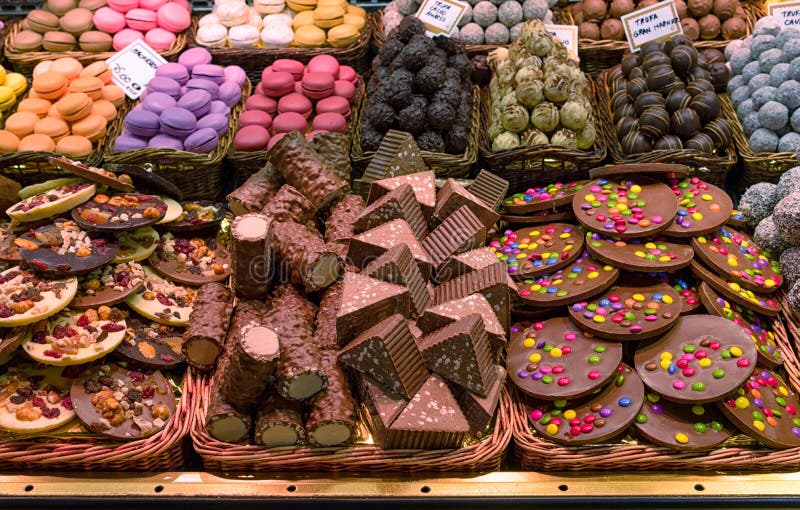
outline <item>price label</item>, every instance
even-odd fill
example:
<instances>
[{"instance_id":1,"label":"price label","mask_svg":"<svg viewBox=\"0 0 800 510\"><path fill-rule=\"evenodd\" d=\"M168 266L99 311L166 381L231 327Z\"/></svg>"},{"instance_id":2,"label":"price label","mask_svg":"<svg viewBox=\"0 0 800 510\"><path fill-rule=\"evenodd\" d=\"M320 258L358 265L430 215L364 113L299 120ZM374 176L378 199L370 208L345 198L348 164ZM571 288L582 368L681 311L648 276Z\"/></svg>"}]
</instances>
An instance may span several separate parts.
<instances>
[{"instance_id":1,"label":"price label","mask_svg":"<svg viewBox=\"0 0 800 510\"><path fill-rule=\"evenodd\" d=\"M800 26L800 1L796 0L783 2L771 3L767 6L769 16L773 16L780 20L783 27L795 27Z\"/></svg>"},{"instance_id":2,"label":"price label","mask_svg":"<svg viewBox=\"0 0 800 510\"><path fill-rule=\"evenodd\" d=\"M578 27L573 25L553 25L545 24L544 27L552 36L559 38L567 48L569 50L576 55L578 54Z\"/></svg>"},{"instance_id":3,"label":"price label","mask_svg":"<svg viewBox=\"0 0 800 510\"><path fill-rule=\"evenodd\" d=\"M679 15L675 3L671 0L667 0L622 16L621 20L632 52L637 52L645 44L650 41L667 39L674 35L683 33Z\"/></svg>"},{"instance_id":4,"label":"price label","mask_svg":"<svg viewBox=\"0 0 800 510\"><path fill-rule=\"evenodd\" d=\"M467 3L456 0L424 0L420 8L415 16L425 24L427 29L426 34L430 37L441 35L449 37L451 33L458 23L465 11Z\"/></svg>"},{"instance_id":5,"label":"price label","mask_svg":"<svg viewBox=\"0 0 800 510\"><path fill-rule=\"evenodd\" d=\"M122 89L130 99L138 99L145 90L148 83L155 75L156 69L167 61L141 39L133 42L115 54L106 61L112 72L112 79L115 84Z\"/></svg>"}]
</instances>

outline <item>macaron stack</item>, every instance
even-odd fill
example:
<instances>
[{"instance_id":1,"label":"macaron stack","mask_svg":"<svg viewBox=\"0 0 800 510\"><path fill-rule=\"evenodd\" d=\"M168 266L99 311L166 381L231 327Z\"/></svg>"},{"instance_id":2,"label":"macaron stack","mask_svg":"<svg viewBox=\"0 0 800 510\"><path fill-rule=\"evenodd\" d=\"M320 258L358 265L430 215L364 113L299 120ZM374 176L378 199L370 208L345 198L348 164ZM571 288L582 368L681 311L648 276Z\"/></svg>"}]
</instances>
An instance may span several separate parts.
<instances>
[{"instance_id":1,"label":"macaron stack","mask_svg":"<svg viewBox=\"0 0 800 510\"><path fill-rule=\"evenodd\" d=\"M16 103L18 98L24 94L27 89L28 81L23 74L13 72L9 72L0 65L0 115L10 110Z\"/></svg>"},{"instance_id":2,"label":"macaron stack","mask_svg":"<svg viewBox=\"0 0 800 510\"><path fill-rule=\"evenodd\" d=\"M164 64L157 69L155 77L149 82L140 102L125 116L123 132L115 140L113 146L115 153L148 148L170 149L198 153L209 153L216 148L227 131L232 108L238 104L242 97L242 88L246 80L246 73L238 66L222 67L211 63L212 57L205 48L192 48L181 54L177 62Z\"/></svg>"},{"instance_id":3,"label":"macaron stack","mask_svg":"<svg viewBox=\"0 0 800 510\"><path fill-rule=\"evenodd\" d=\"M315 134L323 132L346 132L351 109L350 105L356 93L357 74L351 67L342 65L331 55L320 55L311 59L307 66L297 60L279 59L262 72L262 81L257 85L255 93L245 102L245 110L239 117L238 130L234 139L234 146L237 151L259 151L268 150L288 132L299 131L311 139Z\"/></svg>"},{"instance_id":4,"label":"macaron stack","mask_svg":"<svg viewBox=\"0 0 800 510\"><path fill-rule=\"evenodd\" d=\"M201 18L198 22L196 41L198 45L209 47L219 47L252 48L256 47L277 48L291 46L313 48L327 46L341 48L350 46L359 39L366 25L366 11L360 7L349 4L344 0L254 0L254 7L249 7L244 0L216 0L213 12Z\"/></svg>"},{"instance_id":5,"label":"macaron stack","mask_svg":"<svg viewBox=\"0 0 800 510\"><path fill-rule=\"evenodd\" d=\"M105 61L95 62L85 67L74 58L62 58L43 62L34 67L32 85L29 95L18 104L17 111L6 119L4 129L0 133L0 153L20 151L54 152L76 159L87 158L105 137L108 123L117 116L117 108L122 105L125 96L121 89L111 83L111 72Z\"/></svg>"},{"instance_id":6,"label":"macaron stack","mask_svg":"<svg viewBox=\"0 0 800 510\"><path fill-rule=\"evenodd\" d=\"M137 39L143 39L157 51L168 50L176 40L176 34L186 30L191 22L190 5L182 0L79 0L47 0L43 8L30 11L23 22L23 29L14 36L13 47L19 51L32 51L63 52L77 50L88 52L118 51Z\"/></svg>"}]
</instances>

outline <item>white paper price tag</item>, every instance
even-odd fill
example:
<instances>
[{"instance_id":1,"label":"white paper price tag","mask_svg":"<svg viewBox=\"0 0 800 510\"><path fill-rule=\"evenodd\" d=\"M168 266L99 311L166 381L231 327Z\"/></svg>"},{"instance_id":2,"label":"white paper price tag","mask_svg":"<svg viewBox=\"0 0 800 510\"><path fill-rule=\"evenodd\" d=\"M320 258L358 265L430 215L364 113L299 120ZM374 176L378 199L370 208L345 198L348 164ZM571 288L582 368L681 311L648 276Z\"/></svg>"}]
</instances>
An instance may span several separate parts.
<instances>
[{"instance_id":1,"label":"white paper price tag","mask_svg":"<svg viewBox=\"0 0 800 510\"><path fill-rule=\"evenodd\" d=\"M424 0L420 8L415 16L425 24L427 29L426 34L431 37L439 35L448 36L457 25L465 10L468 4L457 0Z\"/></svg>"},{"instance_id":2,"label":"white paper price tag","mask_svg":"<svg viewBox=\"0 0 800 510\"><path fill-rule=\"evenodd\" d=\"M783 27L796 27L800 26L800 1L796 0L783 2L771 3L767 6L769 15L779 19Z\"/></svg>"},{"instance_id":3,"label":"white paper price tag","mask_svg":"<svg viewBox=\"0 0 800 510\"><path fill-rule=\"evenodd\" d=\"M622 16L621 20L632 52L637 52L645 44L650 41L667 39L674 35L683 33L679 15L675 3L671 0L666 0Z\"/></svg>"},{"instance_id":4,"label":"white paper price tag","mask_svg":"<svg viewBox=\"0 0 800 510\"><path fill-rule=\"evenodd\" d=\"M141 39L133 42L111 57L106 61L112 72L112 79L115 84L122 89L130 99L138 99L145 89L148 83L155 75L156 69L167 61Z\"/></svg>"},{"instance_id":5,"label":"white paper price tag","mask_svg":"<svg viewBox=\"0 0 800 510\"><path fill-rule=\"evenodd\" d=\"M551 25L547 24L543 26L552 36L559 38L570 51L576 55L578 54L578 27L573 25Z\"/></svg>"}]
</instances>

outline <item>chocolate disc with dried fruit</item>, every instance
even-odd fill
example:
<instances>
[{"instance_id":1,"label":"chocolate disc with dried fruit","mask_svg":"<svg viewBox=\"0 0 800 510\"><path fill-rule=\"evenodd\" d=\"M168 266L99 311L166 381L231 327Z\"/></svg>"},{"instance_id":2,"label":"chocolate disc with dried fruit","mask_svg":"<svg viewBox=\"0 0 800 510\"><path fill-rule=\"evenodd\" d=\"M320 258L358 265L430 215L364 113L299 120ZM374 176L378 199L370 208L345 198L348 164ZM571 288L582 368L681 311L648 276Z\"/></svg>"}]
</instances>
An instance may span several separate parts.
<instances>
[{"instance_id":1,"label":"chocolate disc with dried fruit","mask_svg":"<svg viewBox=\"0 0 800 510\"><path fill-rule=\"evenodd\" d=\"M144 272L142 266L135 262L126 262L119 264L110 264L79 278L77 294L69 306L73 309L95 308L103 305L108 306L122 302L141 288L144 282Z\"/></svg>"},{"instance_id":2,"label":"chocolate disc with dried fruit","mask_svg":"<svg viewBox=\"0 0 800 510\"><path fill-rule=\"evenodd\" d=\"M534 306L547 307L559 306L576 302L602 292L612 285L619 276L619 269L593 259L588 252L584 253L570 265L554 272L525 280L517 284L519 298L526 303Z\"/></svg>"},{"instance_id":3,"label":"chocolate disc with dried fruit","mask_svg":"<svg viewBox=\"0 0 800 510\"><path fill-rule=\"evenodd\" d=\"M166 233L161 239L156 250L149 259L150 266L158 272L174 281L189 285L202 285L206 283L223 281L231 275L231 257L229 251L214 238L175 238L172 233Z\"/></svg>"},{"instance_id":4,"label":"chocolate disc with dried fruit","mask_svg":"<svg viewBox=\"0 0 800 510\"><path fill-rule=\"evenodd\" d=\"M180 232L193 231L216 228L225 216L225 210L223 204L209 201L190 201L180 203L183 211L175 220L168 223L161 224L160 227L169 231Z\"/></svg>"},{"instance_id":5,"label":"chocolate disc with dried fruit","mask_svg":"<svg viewBox=\"0 0 800 510\"><path fill-rule=\"evenodd\" d=\"M721 317L697 314L680 318L674 328L660 339L639 347L635 355L635 366L644 383L651 389L669 400L680 403L704 403L716 401L732 391L746 380L757 360L756 348L746 332L739 326Z\"/></svg>"},{"instance_id":6,"label":"chocolate disc with dried fruit","mask_svg":"<svg viewBox=\"0 0 800 510\"><path fill-rule=\"evenodd\" d=\"M67 172L92 182L99 184L105 185L112 189L128 193L133 191L134 187L129 176L123 175L118 175L105 169L93 167L81 162L70 159L65 156L53 156L48 159L49 163Z\"/></svg>"},{"instance_id":7,"label":"chocolate disc with dried fruit","mask_svg":"<svg viewBox=\"0 0 800 510\"><path fill-rule=\"evenodd\" d=\"M757 294L748 289L744 288L737 282L730 279L724 279L716 274L695 259L690 266L693 274L699 279L706 283L713 289L732 301L763 315L773 317L778 315L781 311L781 307L780 303L771 297Z\"/></svg>"},{"instance_id":8,"label":"chocolate disc with dried fruit","mask_svg":"<svg viewBox=\"0 0 800 510\"><path fill-rule=\"evenodd\" d=\"M71 220L57 220L52 224L40 227L16 238L15 243L24 259L30 267L46 275L63 276L86 274L106 265L113 260L118 250L118 245L102 238L92 237Z\"/></svg>"},{"instance_id":9,"label":"chocolate disc with dried fruit","mask_svg":"<svg viewBox=\"0 0 800 510\"><path fill-rule=\"evenodd\" d=\"M145 285L126 300L128 306L142 316L161 324L173 326L185 326L189 320L195 296L195 290L172 283L159 275L150 266L144 266L145 276Z\"/></svg>"},{"instance_id":10,"label":"chocolate disc with dried fruit","mask_svg":"<svg viewBox=\"0 0 800 510\"><path fill-rule=\"evenodd\" d=\"M730 302L718 294L705 283L701 283L699 290L700 297L708 313L728 319L744 328L754 343L758 352L758 363L769 368L773 368L783 364L784 360L777 344L775 336L772 331L772 321L760 316L751 310L735 303Z\"/></svg>"},{"instance_id":11,"label":"chocolate disc with dried fruit","mask_svg":"<svg viewBox=\"0 0 800 510\"><path fill-rule=\"evenodd\" d=\"M14 241L16 240L17 236L10 229L2 228L0 231L0 261L17 264L23 260L18 248Z\"/></svg>"},{"instance_id":12,"label":"chocolate disc with dried fruit","mask_svg":"<svg viewBox=\"0 0 800 510\"><path fill-rule=\"evenodd\" d=\"M147 438L163 430L176 411L176 400L170 385L159 371L148 373L136 370L128 370L112 363L90 368L79 378L73 382L70 393L75 411L78 417L90 431L110 437L117 440L133 440Z\"/></svg>"},{"instance_id":13,"label":"chocolate disc with dried fruit","mask_svg":"<svg viewBox=\"0 0 800 510\"><path fill-rule=\"evenodd\" d=\"M563 183L554 183L546 186L530 188L523 193L516 193L504 199L502 204L507 214L520 215L538 211L553 210L561 206L571 204L573 195L581 190L588 181L576 181L565 184Z\"/></svg>"},{"instance_id":14,"label":"chocolate disc with dried fruit","mask_svg":"<svg viewBox=\"0 0 800 510\"><path fill-rule=\"evenodd\" d=\"M616 368L609 383L598 393L590 398L588 402L579 403L562 401L554 403L553 407L536 406L528 411L528 418L540 436L557 443L574 446L600 442L615 437L629 427L636 417L644 396L644 387L641 380L633 369L621 362Z\"/></svg>"},{"instance_id":15,"label":"chocolate disc with dried fruit","mask_svg":"<svg viewBox=\"0 0 800 510\"><path fill-rule=\"evenodd\" d=\"M566 316L538 322L513 337L508 348L506 360L507 372L512 382L523 392L533 397L545 400L574 399L587 395L600 387L613 376L622 356L622 347L621 343L602 340L584 332Z\"/></svg>"},{"instance_id":16,"label":"chocolate disc with dried fruit","mask_svg":"<svg viewBox=\"0 0 800 510\"><path fill-rule=\"evenodd\" d=\"M23 200L32 196L44 193L48 191L56 189L62 186L66 186L83 182L82 179L75 177L66 177L64 178L57 178L38 183L31 184L20 189L18 193L19 198Z\"/></svg>"},{"instance_id":17,"label":"chocolate disc with dried fruit","mask_svg":"<svg viewBox=\"0 0 800 510\"><path fill-rule=\"evenodd\" d=\"M560 223L525 228L517 231L506 230L503 236L490 242L490 248L497 254L499 259L506 263L509 274L522 278L533 277L556 270L569 264L577 258L583 251L584 238L582 230L572 225Z\"/></svg>"},{"instance_id":18,"label":"chocolate disc with dried fruit","mask_svg":"<svg viewBox=\"0 0 800 510\"><path fill-rule=\"evenodd\" d=\"M90 200L96 192L96 186L92 184L83 182L62 185L58 187L24 199L6 210L6 214L17 222L31 222L41 220L64 213Z\"/></svg>"},{"instance_id":19,"label":"chocolate disc with dried fruit","mask_svg":"<svg viewBox=\"0 0 800 510\"><path fill-rule=\"evenodd\" d=\"M167 369L175 366L183 362L183 358L181 354L182 338L183 330L160 324L135 316L131 316L126 319L127 329L124 339L115 351L114 355L136 366L148 369Z\"/></svg>"},{"instance_id":20,"label":"chocolate disc with dried fruit","mask_svg":"<svg viewBox=\"0 0 800 510\"><path fill-rule=\"evenodd\" d=\"M157 224L159 225L172 222L178 219L183 213L183 209L180 203L173 199L166 196L161 195L157 197L167 205L167 209L164 216Z\"/></svg>"},{"instance_id":21,"label":"chocolate disc with dried fruit","mask_svg":"<svg viewBox=\"0 0 800 510\"><path fill-rule=\"evenodd\" d=\"M33 326L26 337L22 341L22 349L33 359L41 363L59 366L79 365L101 358L114 350L123 340L126 328L124 313L119 310L106 307L81 311L63 311L56 315Z\"/></svg>"},{"instance_id":22,"label":"chocolate disc with dried fruit","mask_svg":"<svg viewBox=\"0 0 800 510\"><path fill-rule=\"evenodd\" d=\"M118 232L114 234L114 238L119 246L119 250L113 262L118 263L133 261L140 262L147 259L156 249L160 237L158 232L153 227L143 227L135 230Z\"/></svg>"},{"instance_id":23,"label":"chocolate disc with dried fruit","mask_svg":"<svg viewBox=\"0 0 800 510\"><path fill-rule=\"evenodd\" d=\"M124 175L133 182L135 189L147 193L165 195L181 200L183 197L183 192L178 186L169 180L159 175L151 169L135 165L111 163L104 164L106 169L120 176Z\"/></svg>"},{"instance_id":24,"label":"chocolate disc with dried fruit","mask_svg":"<svg viewBox=\"0 0 800 510\"><path fill-rule=\"evenodd\" d=\"M684 177L688 176L690 169L688 166L680 164L660 163L642 163L640 164L630 164L606 165L602 167L597 167L589 170L589 175L593 179L616 176L637 175L643 175L658 178L671 178Z\"/></svg>"},{"instance_id":25,"label":"chocolate disc with dried fruit","mask_svg":"<svg viewBox=\"0 0 800 510\"><path fill-rule=\"evenodd\" d=\"M698 236L692 239L692 245L698 257L706 263L710 269L730 280L739 283L742 287L762 294L775 292L783 282L779 261L772 257L770 253L762 249L746 234L729 227L721 227L712 234Z\"/></svg>"},{"instance_id":26,"label":"chocolate disc with dried fruit","mask_svg":"<svg viewBox=\"0 0 800 510\"><path fill-rule=\"evenodd\" d=\"M728 220L733 209L733 204L729 195L721 189L705 182L696 177L691 177L682 180L671 179L668 183L673 191L678 202L678 211L675 220L663 233L671 237L690 237L711 232L724 225Z\"/></svg>"},{"instance_id":27,"label":"chocolate disc with dried fruit","mask_svg":"<svg viewBox=\"0 0 800 510\"><path fill-rule=\"evenodd\" d=\"M671 189L664 183L643 176L634 175L610 179L598 179L587 184L573 199L573 210L578 221L590 230L626 238L644 237L656 234L667 228L676 215L678 206Z\"/></svg>"},{"instance_id":28,"label":"chocolate disc with dried fruit","mask_svg":"<svg viewBox=\"0 0 800 510\"><path fill-rule=\"evenodd\" d=\"M563 206L553 210L539 211L525 215L502 214L500 220L505 222L509 225L537 225L560 222L564 222L571 223L575 221L575 216L571 206Z\"/></svg>"},{"instance_id":29,"label":"chocolate disc with dried fruit","mask_svg":"<svg viewBox=\"0 0 800 510\"><path fill-rule=\"evenodd\" d=\"M9 362L12 358L20 345L22 340L28 333L30 326L20 326L3 332L2 338L0 338L0 365L3 365Z\"/></svg>"},{"instance_id":30,"label":"chocolate disc with dried fruit","mask_svg":"<svg viewBox=\"0 0 800 510\"><path fill-rule=\"evenodd\" d=\"M660 236L644 239L626 239L607 236L594 232L587 232L586 237L586 244L587 248L593 256L600 260L629 271L652 272L656 271L673 272L688 266L694 255L692 248L686 245L667 242Z\"/></svg>"},{"instance_id":31,"label":"chocolate disc with dried fruit","mask_svg":"<svg viewBox=\"0 0 800 510\"><path fill-rule=\"evenodd\" d=\"M89 201L71 210L72 218L85 229L103 231L110 231L131 230L156 223L164 217L168 206L157 197L151 195L131 194L125 194L108 196L103 194L97 194Z\"/></svg>"},{"instance_id":32,"label":"chocolate disc with dried fruit","mask_svg":"<svg viewBox=\"0 0 800 510\"><path fill-rule=\"evenodd\" d=\"M670 402L653 392L648 391L643 405L635 420L634 425L638 435L655 444L681 451L701 451L711 449L721 444L736 431L712 404L678 404Z\"/></svg>"},{"instance_id":33,"label":"chocolate disc with dried fruit","mask_svg":"<svg viewBox=\"0 0 800 510\"><path fill-rule=\"evenodd\" d=\"M31 361L16 359L0 377L0 429L15 433L28 434L53 430L65 424L74 418L75 414L69 393L72 380L63 376L64 369L59 367L47 367L35 366Z\"/></svg>"},{"instance_id":34,"label":"chocolate disc with dried fruit","mask_svg":"<svg viewBox=\"0 0 800 510\"><path fill-rule=\"evenodd\" d=\"M30 270L22 270L18 265L0 273L0 327L9 327L20 326L34 323L58 313L70 303L76 294L77 288L77 278L50 279Z\"/></svg>"},{"instance_id":35,"label":"chocolate disc with dried fruit","mask_svg":"<svg viewBox=\"0 0 800 510\"><path fill-rule=\"evenodd\" d=\"M613 287L601 296L591 300L573 304L567 308L574 321L583 329L593 333L602 338L613 340L641 340L654 337L670 329L680 315L682 305L679 295L665 283L646 286L621 286Z\"/></svg>"}]
</instances>

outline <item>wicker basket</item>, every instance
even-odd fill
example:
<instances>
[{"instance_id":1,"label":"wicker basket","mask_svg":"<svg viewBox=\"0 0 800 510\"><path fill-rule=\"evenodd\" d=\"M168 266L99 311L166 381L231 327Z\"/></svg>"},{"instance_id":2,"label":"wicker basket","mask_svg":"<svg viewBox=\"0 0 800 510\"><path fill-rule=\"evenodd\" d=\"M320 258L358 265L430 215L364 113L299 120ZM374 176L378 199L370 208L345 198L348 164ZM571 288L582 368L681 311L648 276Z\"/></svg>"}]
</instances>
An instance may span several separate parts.
<instances>
[{"instance_id":1,"label":"wicker basket","mask_svg":"<svg viewBox=\"0 0 800 510\"><path fill-rule=\"evenodd\" d=\"M461 178L468 177L478 158L478 143L479 133L482 128L480 109L480 89L476 86L473 96L473 108L469 141L465 153L458 155L421 151L422 157L429 168L440 178ZM360 116L355 122L350 154L353 165L358 171L357 175L362 173L376 153L372 152L363 152L360 141L362 132ZM363 114L365 103L359 106L359 113ZM362 101L367 101L364 97Z\"/></svg>"},{"instance_id":2,"label":"wicker basket","mask_svg":"<svg viewBox=\"0 0 800 510\"><path fill-rule=\"evenodd\" d=\"M692 173L700 177L707 182L722 188L726 187L727 176L736 163L737 157L735 146L733 140L724 152L718 155L711 155L694 150L685 149L677 150L653 150L645 154L625 155L615 132L612 113L610 108L611 94L609 87L610 70L602 73L597 77L597 102L600 115L600 122L605 124L603 132L606 137L606 145L612 160L615 164L628 163L673 163L686 165L693 169ZM724 110L721 115L732 123L737 123L735 116L731 118Z\"/></svg>"},{"instance_id":3,"label":"wicker basket","mask_svg":"<svg viewBox=\"0 0 800 510\"><path fill-rule=\"evenodd\" d=\"M200 154L172 149L154 148L140 149L118 153L113 151L115 139L122 133L125 116L136 103L128 100L119 113L118 120L109 132L105 149L104 162L107 163L151 166L154 171L174 184L183 191L183 198L187 200L194 199L216 200L223 194L224 163L225 155L232 144L239 115L242 111L245 100L250 94L252 88L248 79L243 88L242 99L232 110L227 131L220 139L218 146L208 154Z\"/></svg>"},{"instance_id":4,"label":"wicker basket","mask_svg":"<svg viewBox=\"0 0 800 510\"><path fill-rule=\"evenodd\" d=\"M8 25L5 35L4 55L15 71L19 72L31 78L34 67L41 62L63 57L75 58L85 66L93 62L107 59L114 55L116 51L94 53L81 51L73 51L56 53L45 51L32 52L16 50L13 43L15 37L22 29L20 20ZM167 60L175 60L186 45L187 39L186 31L176 34L176 39L170 48L159 53Z\"/></svg>"},{"instance_id":5,"label":"wicker basket","mask_svg":"<svg viewBox=\"0 0 800 510\"><path fill-rule=\"evenodd\" d=\"M210 379L202 379L200 383L200 405L191 433L195 451L202 457L206 470L237 472L270 471L280 472L299 471L400 472L489 472L500 468L511 439L512 402L508 393L504 390L492 434L480 442L455 450L385 450L373 445L359 445L344 447L313 448L305 447L268 447L230 444L217 441L208 435L205 426L205 416L210 396Z\"/></svg>"},{"instance_id":6,"label":"wicker basket","mask_svg":"<svg viewBox=\"0 0 800 510\"><path fill-rule=\"evenodd\" d=\"M578 50L581 61L581 67L585 72L595 75L619 63L623 54L629 51L630 47L627 41L596 40L580 38L578 44ZM750 35L752 28L757 20L766 15L766 10L760 1L746 1L741 3L745 15L746 35ZM723 50L729 41L725 40L698 40L693 43L698 50L713 49ZM563 12L564 25L576 25L570 8L565 8Z\"/></svg>"},{"instance_id":7,"label":"wicker basket","mask_svg":"<svg viewBox=\"0 0 800 510\"><path fill-rule=\"evenodd\" d=\"M360 74L365 74L369 68L369 44L372 34L372 26L368 19L360 38L355 43L346 48L323 47L319 48L300 48L296 47L280 48L233 48L227 47L221 48L205 47L212 54L214 63L221 65L238 65L244 69L252 83L256 84L261 81L262 71L276 60L281 59L293 59L306 63L315 56L325 54L333 56L343 65L348 65L352 67ZM188 43L189 47L199 46L196 41L197 23L200 17L194 17L189 32Z\"/></svg>"},{"instance_id":8,"label":"wicker basket","mask_svg":"<svg viewBox=\"0 0 800 510\"><path fill-rule=\"evenodd\" d=\"M183 440L192 428L197 409L198 380L192 370L188 369L183 380L182 395L176 408L175 414L163 430L146 439L122 443L94 436L67 436L61 437L49 435L40 439L30 439L6 442L0 441L0 460L3 464L3 469L18 472L25 470L48 471L139 471L143 472L170 471L183 467L185 456Z\"/></svg>"},{"instance_id":9,"label":"wicker basket","mask_svg":"<svg viewBox=\"0 0 800 510\"><path fill-rule=\"evenodd\" d=\"M481 129L480 140L480 153L483 167L509 181L509 191L513 193L538 185L545 185L552 182L569 182L588 178L588 170L602 164L606 157L605 137L602 131L606 124L600 121L594 91L595 85L590 78L587 85L591 89L590 98L592 102L597 133L594 148L590 150L569 149L551 145L528 146L496 152L492 151L487 129ZM483 89L481 105L482 117L487 124L490 118L491 100L489 90Z\"/></svg>"}]
</instances>

